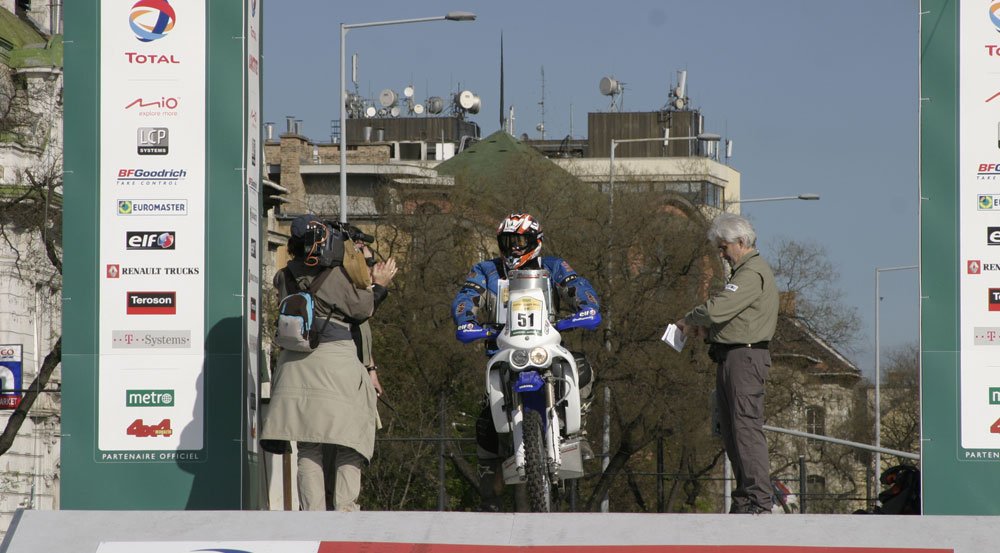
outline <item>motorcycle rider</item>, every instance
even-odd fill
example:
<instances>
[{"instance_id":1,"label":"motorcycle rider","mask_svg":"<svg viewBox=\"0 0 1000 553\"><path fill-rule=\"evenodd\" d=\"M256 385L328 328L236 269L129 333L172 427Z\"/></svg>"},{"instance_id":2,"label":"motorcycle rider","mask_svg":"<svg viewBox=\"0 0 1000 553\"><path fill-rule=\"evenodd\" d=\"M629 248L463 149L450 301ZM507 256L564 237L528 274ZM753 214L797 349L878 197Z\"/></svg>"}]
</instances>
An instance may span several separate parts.
<instances>
[{"instance_id":1,"label":"motorcycle rider","mask_svg":"<svg viewBox=\"0 0 1000 553\"><path fill-rule=\"evenodd\" d=\"M507 278L508 270L547 269L556 292L554 311L558 309L559 299L569 302L575 309L573 322L584 321L583 327L595 328L600 323L599 302L595 291L589 281L576 273L566 261L557 257L540 257L544 235L537 219L526 213L512 213L501 221L497 230L497 242L502 256L473 265L452 305L453 319L457 326L456 336L463 344L487 337L486 352L491 355L498 349L493 339L497 330L481 327L480 320L497 323L495 310L500 281ZM479 463L481 511L498 511L501 506L499 494L503 484L499 440L488 405L484 405L476 423L477 456ZM573 352L578 368L581 402L581 417L585 416L591 397L593 374L592 368L581 353ZM581 439L581 448L585 458L592 458L593 454L585 439Z\"/></svg>"}]
</instances>

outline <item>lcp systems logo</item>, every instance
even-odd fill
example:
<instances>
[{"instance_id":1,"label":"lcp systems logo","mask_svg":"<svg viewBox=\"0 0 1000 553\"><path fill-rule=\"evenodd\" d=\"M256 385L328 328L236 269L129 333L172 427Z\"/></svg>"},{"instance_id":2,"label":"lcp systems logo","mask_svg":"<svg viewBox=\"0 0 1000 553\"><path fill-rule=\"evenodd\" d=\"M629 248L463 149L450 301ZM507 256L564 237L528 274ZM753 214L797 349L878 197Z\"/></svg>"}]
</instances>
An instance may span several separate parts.
<instances>
[{"instance_id":1,"label":"lcp systems logo","mask_svg":"<svg viewBox=\"0 0 1000 553\"><path fill-rule=\"evenodd\" d=\"M176 22L176 17L173 7L165 0L140 0L131 7L129 23L138 40L142 42L151 42L164 37L172 30Z\"/></svg>"}]
</instances>

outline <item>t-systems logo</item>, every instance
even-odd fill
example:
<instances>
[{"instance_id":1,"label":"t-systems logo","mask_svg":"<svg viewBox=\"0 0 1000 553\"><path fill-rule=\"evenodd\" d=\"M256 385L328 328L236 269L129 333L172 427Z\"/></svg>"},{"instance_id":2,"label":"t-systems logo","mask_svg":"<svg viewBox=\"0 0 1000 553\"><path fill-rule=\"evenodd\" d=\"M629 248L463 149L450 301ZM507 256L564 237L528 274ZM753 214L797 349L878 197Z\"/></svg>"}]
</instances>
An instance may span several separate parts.
<instances>
[{"instance_id":1,"label":"t-systems logo","mask_svg":"<svg viewBox=\"0 0 1000 553\"><path fill-rule=\"evenodd\" d=\"M141 127L137 129L137 153L140 155L167 155L169 152L169 129L164 127Z\"/></svg>"},{"instance_id":2,"label":"t-systems logo","mask_svg":"<svg viewBox=\"0 0 1000 553\"><path fill-rule=\"evenodd\" d=\"M181 349L191 347L191 331L151 330L112 330L112 349Z\"/></svg>"},{"instance_id":3,"label":"t-systems logo","mask_svg":"<svg viewBox=\"0 0 1000 553\"><path fill-rule=\"evenodd\" d=\"M987 245L991 246L996 245L1000 245L1000 227L987 227Z\"/></svg>"},{"instance_id":4,"label":"t-systems logo","mask_svg":"<svg viewBox=\"0 0 1000 553\"><path fill-rule=\"evenodd\" d=\"M126 231L126 250L174 250L176 246L176 237L174 231Z\"/></svg>"},{"instance_id":5,"label":"t-systems logo","mask_svg":"<svg viewBox=\"0 0 1000 553\"><path fill-rule=\"evenodd\" d=\"M143 215L159 216L162 215L187 215L187 200L117 200L117 213L122 216Z\"/></svg>"},{"instance_id":6,"label":"t-systems logo","mask_svg":"<svg viewBox=\"0 0 1000 553\"><path fill-rule=\"evenodd\" d=\"M977 197L977 210L996 210L1000 209L1000 195L979 194Z\"/></svg>"},{"instance_id":7,"label":"t-systems logo","mask_svg":"<svg viewBox=\"0 0 1000 553\"><path fill-rule=\"evenodd\" d=\"M174 117L178 115L179 99L175 97L171 97L149 98L139 97L129 102L125 107L125 112L134 113L141 117Z\"/></svg>"},{"instance_id":8,"label":"t-systems logo","mask_svg":"<svg viewBox=\"0 0 1000 553\"><path fill-rule=\"evenodd\" d=\"M139 168L122 168L118 170L117 180L117 184L123 186L140 186L144 187L157 186L170 186L180 184L186 179L187 173L186 169L161 169L151 170Z\"/></svg>"},{"instance_id":9,"label":"t-systems logo","mask_svg":"<svg viewBox=\"0 0 1000 553\"><path fill-rule=\"evenodd\" d=\"M129 24L137 39L141 42L150 42L164 38L173 29L176 22L176 15L174 10L167 0L140 0L132 6L129 16Z\"/></svg>"},{"instance_id":10,"label":"t-systems logo","mask_svg":"<svg viewBox=\"0 0 1000 553\"><path fill-rule=\"evenodd\" d=\"M1000 327L974 327L974 345L1000 345Z\"/></svg>"},{"instance_id":11,"label":"t-systems logo","mask_svg":"<svg viewBox=\"0 0 1000 553\"><path fill-rule=\"evenodd\" d=\"M990 288L988 291L988 301L989 311L1000 311L1000 288Z\"/></svg>"},{"instance_id":12,"label":"t-systems logo","mask_svg":"<svg viewBox=\"0 0 1000 553\"><path fill-rule=\"evenodd\" d=\"M176 292L139 292L127 291L127 297L126 314L131 315L172 315L176 314Z\"/></svg>"}]
</instances>

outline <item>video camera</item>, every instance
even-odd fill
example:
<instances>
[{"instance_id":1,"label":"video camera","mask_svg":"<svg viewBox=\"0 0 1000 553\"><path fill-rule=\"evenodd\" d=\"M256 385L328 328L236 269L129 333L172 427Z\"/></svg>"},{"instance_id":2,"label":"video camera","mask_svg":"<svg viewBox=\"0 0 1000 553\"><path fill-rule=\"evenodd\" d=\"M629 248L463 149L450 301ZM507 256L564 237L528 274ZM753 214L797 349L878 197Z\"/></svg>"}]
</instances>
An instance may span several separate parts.
<instances>
[{"instance_id":1,"label":"video camera","mask_svg":"<svg viewBox=\"0 0 1000 553\"><path fill-rule=\"evenodd\" d=\"M309 223L302 237L306 253L307 264L325 267L335 267L343 264L344 254L344 241L349 240L353 242L361 241L369 244L374 242L374 238L352 225L335 221L318 219Z\"/></svg>"}]
</instances>

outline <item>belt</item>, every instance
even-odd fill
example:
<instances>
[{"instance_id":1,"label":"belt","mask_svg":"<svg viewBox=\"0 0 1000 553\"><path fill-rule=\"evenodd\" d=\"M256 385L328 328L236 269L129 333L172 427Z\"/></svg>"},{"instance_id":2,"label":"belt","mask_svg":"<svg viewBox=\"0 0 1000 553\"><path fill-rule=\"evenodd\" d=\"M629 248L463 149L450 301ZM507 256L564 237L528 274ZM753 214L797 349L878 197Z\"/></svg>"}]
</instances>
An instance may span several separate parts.
<instances>
[{"instance_id":1,"label":"belt","mask_svg":"<svg viewBox=\"0 0 1000 553\"><path fill-rule=\"evenodd\" d=\"M769 345L769 341L762 341L754 343L739 343L735 344L717 343L710 343L708 353L709 357L716 362L723 362L729 351L745 348L752 349L768 349Z\"/></svg>"}]
</instances>

